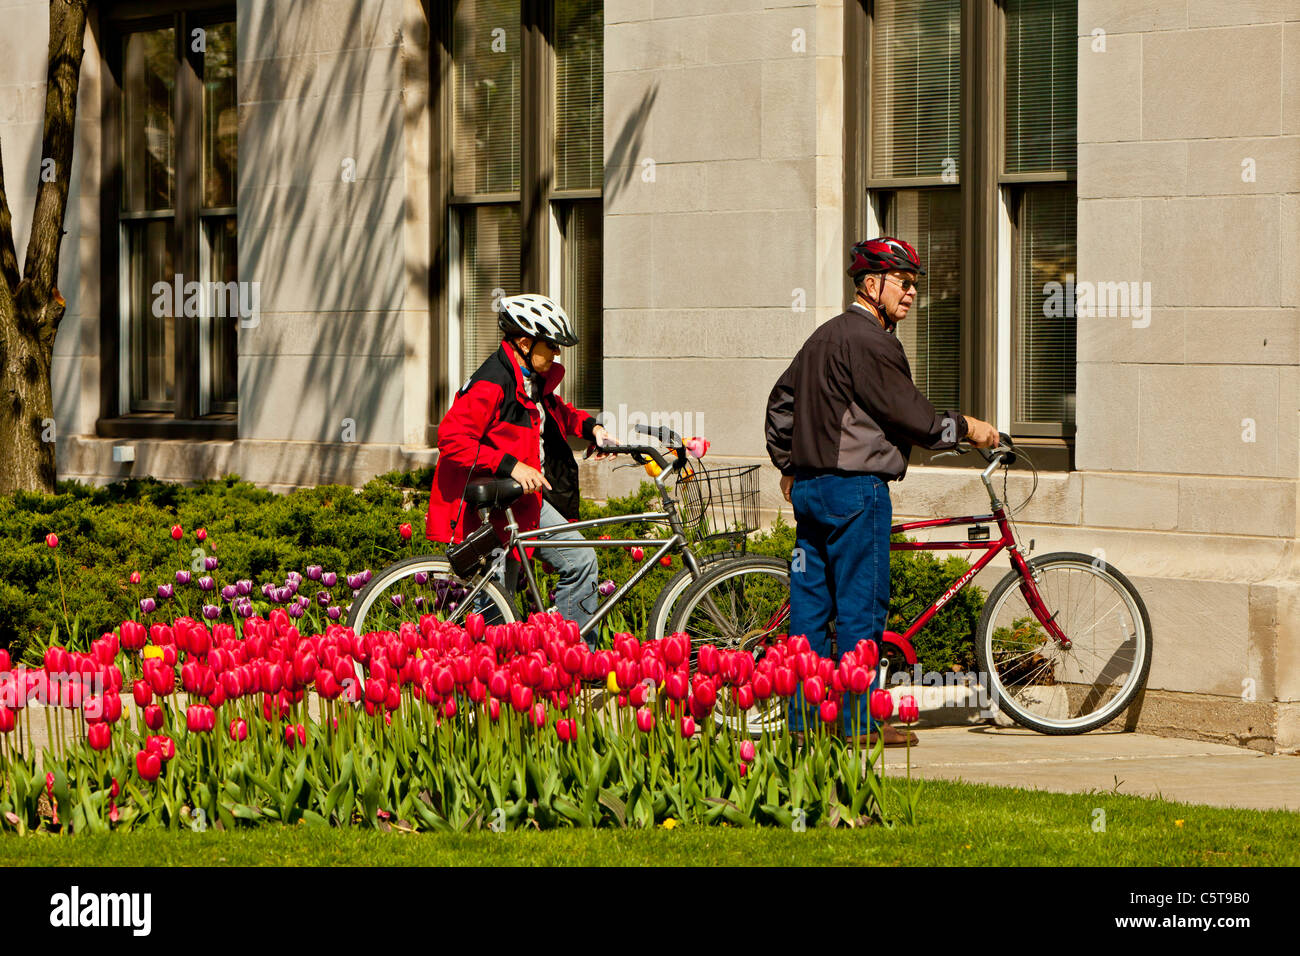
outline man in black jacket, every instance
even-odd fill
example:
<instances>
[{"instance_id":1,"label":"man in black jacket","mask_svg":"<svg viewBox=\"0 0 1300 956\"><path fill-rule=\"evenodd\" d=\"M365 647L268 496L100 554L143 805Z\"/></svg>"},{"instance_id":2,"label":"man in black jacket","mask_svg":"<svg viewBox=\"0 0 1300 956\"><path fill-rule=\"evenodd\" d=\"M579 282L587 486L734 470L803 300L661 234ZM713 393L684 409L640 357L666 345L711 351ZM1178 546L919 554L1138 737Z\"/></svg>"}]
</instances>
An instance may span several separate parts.
<instances>
[{"instance_id":1,"label":"man in black jacket","mask_svg":"<svg viewBox=\"0 0 1300 956\"><path fill-rule=\"evenodd\" d=\"M884 237L855 244L849 271L858 289L850 309L820 326L805 343L769 394L765 431L770 458L782 473L781 490L794 509L798 542L792 557L790 634L805 634L815 652L829 654L828 623L834 618L841 652L853 649L861 638L881 642L889 605L889 538L893 512L887 482L903 478L913 444L935 449L950 448L963 439L981 448L997 445L998 433L990 424L952 411L937 411L912 382L909 361L893 330L911 307L918 275L925 275L915 248L900 240ZM885 745L904 743L905 737L885 724ZM863 694L859 727L873 727ZM791 730L801 731L798 701L790 714ZM845 735L852 734L853 715L844 708Z\"/></svg>"}]
</instances>

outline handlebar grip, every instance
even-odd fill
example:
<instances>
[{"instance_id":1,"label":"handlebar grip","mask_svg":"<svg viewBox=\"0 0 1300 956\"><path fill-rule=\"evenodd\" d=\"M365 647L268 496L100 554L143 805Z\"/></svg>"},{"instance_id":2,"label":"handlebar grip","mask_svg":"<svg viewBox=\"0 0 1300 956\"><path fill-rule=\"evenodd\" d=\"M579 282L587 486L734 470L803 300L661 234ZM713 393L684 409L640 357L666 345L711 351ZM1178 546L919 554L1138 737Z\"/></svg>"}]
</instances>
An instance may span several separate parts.
<instances>
[{"instance_id":1,"label":"handlebar grip","mask_svg":"<svg viewBox=\"0 0 1300 956\"><path fill-rule=\"evenodd\" d=\"M658 450L651 446L631 445L614 445L607 444L599 446L599 450L603 453L618 454L641 455L650 458L656 462L663 471L667 471L671 467Z\"/></svg>"},{"instance_id":2,"label":"handlebar grip","mask_svg":"<svg viewBox=\"0 0 1300 956\"><path fill-rule=\"evenodd\" d=\"M656 427L642 424L637 424L632 427L635 432L653 437L668 446L675 447L684 444L681 436L665 426Z\"/></svg>"}]
</instances>

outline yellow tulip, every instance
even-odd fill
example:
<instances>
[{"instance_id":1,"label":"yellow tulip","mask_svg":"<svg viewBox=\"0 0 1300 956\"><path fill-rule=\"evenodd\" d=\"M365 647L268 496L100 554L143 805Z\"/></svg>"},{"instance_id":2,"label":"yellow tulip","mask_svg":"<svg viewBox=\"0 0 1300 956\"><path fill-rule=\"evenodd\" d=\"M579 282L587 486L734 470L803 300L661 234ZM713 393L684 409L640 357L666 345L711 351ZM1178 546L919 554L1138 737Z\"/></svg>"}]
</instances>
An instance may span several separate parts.
<instances>
[{"instance_id":1,"label":"yellow tulip","mask_svg":"<svg viewBox=\"0 0 1300 956\"><path fill-rule=\"evenodd\" d=\"M610 671L607 676L607 680L606 685L609 692L617 694L620 690L616 679L616 675L614 671Z\"/></svg>"},{"instance_id":2,"label":"yellow tulip","mask_svg":"<svg viewBox=\"0 0 1300 956\"><path fill-rule=\"evenodd\" d=\"M160 659L164 658L164 650L161 646L149 645L143 649L143 658L146 659L156 658Z\"/></svg>"}]
</instances>

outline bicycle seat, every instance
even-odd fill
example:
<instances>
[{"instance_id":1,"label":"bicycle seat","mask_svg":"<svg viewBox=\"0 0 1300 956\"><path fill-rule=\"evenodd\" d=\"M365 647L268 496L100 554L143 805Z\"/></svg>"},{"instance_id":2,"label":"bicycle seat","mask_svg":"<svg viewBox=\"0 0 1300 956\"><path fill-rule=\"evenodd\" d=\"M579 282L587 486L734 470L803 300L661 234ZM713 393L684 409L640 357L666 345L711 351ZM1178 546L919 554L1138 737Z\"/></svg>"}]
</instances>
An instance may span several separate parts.
<instances>
[{"instance_id":1,"label":"bicycle seat","mask_svg":"<svg viewBox=\"0 0 1300 956\"><path fill-rule=\"evenodd\" d=\"M464 500L474 508L506 508L525 493L519 482L512 478L479 478L469 480L464 493Z\"/></svg>"}]
</instances>

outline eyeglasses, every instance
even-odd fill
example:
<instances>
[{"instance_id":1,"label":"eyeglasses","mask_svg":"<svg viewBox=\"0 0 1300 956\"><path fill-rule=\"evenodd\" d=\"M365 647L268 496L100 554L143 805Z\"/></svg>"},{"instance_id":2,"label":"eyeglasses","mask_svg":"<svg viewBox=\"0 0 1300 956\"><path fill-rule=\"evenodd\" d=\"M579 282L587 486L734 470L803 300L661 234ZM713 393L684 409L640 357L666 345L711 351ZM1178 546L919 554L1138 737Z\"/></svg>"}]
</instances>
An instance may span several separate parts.
<instances>
[{"instance_id":1,"label":"eyeglasses","mask_svg":"<svg viewBox=\"0 0 1300 956\"><path fill-rule=\"evenodd\" d=\"M910 292L918 288L918 283L912 279L901 279L892 275L887 275L885 280L894 280L899 284L902 294L906 295Z\"/></svg>"}]
</instances>

